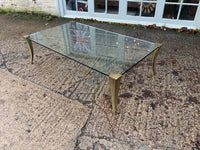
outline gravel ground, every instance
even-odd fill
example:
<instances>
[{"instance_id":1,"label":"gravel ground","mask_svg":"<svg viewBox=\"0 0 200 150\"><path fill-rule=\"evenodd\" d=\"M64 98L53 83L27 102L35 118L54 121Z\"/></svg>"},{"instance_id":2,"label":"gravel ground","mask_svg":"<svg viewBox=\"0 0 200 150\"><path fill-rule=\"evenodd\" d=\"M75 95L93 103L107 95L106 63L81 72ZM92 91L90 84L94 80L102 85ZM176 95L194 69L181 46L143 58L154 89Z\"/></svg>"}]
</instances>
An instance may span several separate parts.
<instances>
[{"instance_id":1,"label":"gravel ground","mask_svg":"<svg viewBox=\"0 0 200 150\"><path fill-rule=\"evenodd\" d=\"M35 53L34 65L30 64L28 48L23 38L26 35L68 22L71 19L54 19L48 23L45 19L33 18L13 17L5 15L0 15L0 105L0 111L2 116L0 120L0 141L0 149L16 149L21 146L24 149L67 149L88 150L92 149L96 150L119 149L141 150L158 149L169 150L167 149L196 150L200 149L200 41L200 36L169 31L129 27L120 25L83 21L87 24L104 29L138 38L153 42L158 42L163 44L157 59L156 66L157 76L153 75L151 67L151 55L146 58L123 76L120 85L118 112L115 116L112 112L109 93L109 86L107 77L86 67L34 43L33 45ZM47 118L42 120L37 117L45 117L50 109L55 119ZM48 96L56 101L50 103ZM62 120L63 116L68 121L60 121L58 118ZM32 111L23 111L26 107ZM30 129L27 128L31 123L32 125ZM44 138L44 133L49 133ZM68 109L73 113L68 113ZM27 87L23 88L24 83ZM40 116L37 115L39 110ZM65 107L62 105L70 105ZM20 138L23 134L24 138Z\"/></svg>"}]
</instances>

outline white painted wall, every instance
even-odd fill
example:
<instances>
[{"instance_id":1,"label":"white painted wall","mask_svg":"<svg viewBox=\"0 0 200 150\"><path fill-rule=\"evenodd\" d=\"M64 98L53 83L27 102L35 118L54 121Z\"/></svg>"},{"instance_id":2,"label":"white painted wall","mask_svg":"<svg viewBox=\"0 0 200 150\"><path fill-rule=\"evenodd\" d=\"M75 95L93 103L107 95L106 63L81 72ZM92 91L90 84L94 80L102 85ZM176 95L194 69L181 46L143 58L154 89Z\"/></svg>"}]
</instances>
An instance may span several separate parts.
<instances>
[{"instance_id":1,"label":"white painted wall","mask_svg":"<svg viewBox=\"0 0 200 150\"><path fill-rule=\"evenodd\" d=\"M57 16L59 16L59 11L58 7L57 0L0 0L0 7L3 8L8 9L6 8L12 9L16 11L35 11L39 12L37 11L45 12L45 13Z\"/></svg>"}]
</instances>

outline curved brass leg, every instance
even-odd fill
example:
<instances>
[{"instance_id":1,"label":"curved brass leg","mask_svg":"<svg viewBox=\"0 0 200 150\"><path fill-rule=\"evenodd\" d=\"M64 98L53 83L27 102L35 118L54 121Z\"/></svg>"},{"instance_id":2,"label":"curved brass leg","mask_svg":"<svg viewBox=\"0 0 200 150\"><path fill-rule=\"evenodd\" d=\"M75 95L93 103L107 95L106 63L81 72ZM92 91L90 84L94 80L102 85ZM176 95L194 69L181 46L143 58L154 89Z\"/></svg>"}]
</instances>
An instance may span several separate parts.
<instances>
[{"instance_id":1,"label":"curved brass leg","mask_svg":"<svg viewBox=\"0 0 200 150\"><path fill-rule=\"evenodd\" d=\"M116 113L118 101L118 93L120 85L120 83L121 75L119 74L113 74L109 76L110 85L111 93L111 99L113 112Z\"/></svg>"},{"instance_id":2,"label":"curved brass leg","mask_svg":"<svg viewBox=\"0 0 200 150\"><path fill-rule=\"evenodd\" d=\"M153 52L152 57L152 66L153 74L155 75L156 74L155 69L155 62L158 55L158 53L160 49L160 47L163 45L159 43L156 43L157 49Z\"/></svg>"},{"instance_id":3,"label":"curved brass leg","mask_svg":"<svg viewBox=\"0 0 200 150\"><path fill-rule=\"evenodd\" d=\"M33 49L32 42L28 39L29 35L25 35L27 36L24 36L24 38L26 41L29 48L31 59L31 64L33 64L33 58L34 54Z\"/></svg>"}]
</instances>

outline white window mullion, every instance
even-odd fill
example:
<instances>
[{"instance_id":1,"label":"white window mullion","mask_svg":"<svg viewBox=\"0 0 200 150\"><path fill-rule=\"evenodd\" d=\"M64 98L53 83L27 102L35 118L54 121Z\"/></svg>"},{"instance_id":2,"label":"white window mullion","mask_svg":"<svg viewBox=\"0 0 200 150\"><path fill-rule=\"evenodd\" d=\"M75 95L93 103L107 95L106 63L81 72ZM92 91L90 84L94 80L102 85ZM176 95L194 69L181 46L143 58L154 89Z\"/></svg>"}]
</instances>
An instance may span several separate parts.
<instances>
[{"instance_id":1,"label":"white window mullion","mask_svg":"<svg viewBox=\"0 0 200 150\"><path fill-rule=\"evenodd\" d=\"M183 0L181 0L181 2L179 4L179 10L177 16L177 20L179 20L180 15L182 7Z\"/></svg>"},{"instance_id":2,"label":"white window mullion","mask_svg":"<svg viewBox=\"0 0 200 150\"><path fill-rule=\"evenodd\" d=\"M105 0L105 14L107 14L107 10L108 6L107 7L108 1L109 0Z\"/></svg>"},{"instance_id":3,"label":"white window mullion","mask_svg":"<svg viewBox=\"0 0 200 150\"><path fill-rule=\"evenodd\" d=\"M194 20L197 28L200 29L200 4L199 4L197 9L195 19Z\"/></svg>"},{"instance_id":4,"label":"white window mullion","mask_svg":"<svg viewBox=\"0 0 200 150\"><path fill-rule=\"evenodd\" d=\"M76 11L78 11L78 0L75 0L75 3Z\"/></svg>"},{"instance_id":5,"label":"white window mullion","mask_svg":"<svg viewBox=\"0 0 200 150\"><path fill-rule=\"evenodd\" d=\"M162 19L164 11L165 5L165 0L158 0L156 6L155 14L155 18L156 22L160 22Z\"/></svg>"},{"instance_id":6,"label":"white window mullion","mask_svg":"<svg viewBox=\"0 0 200 150\"><path fill-rule=\"evenodd\" d=\"M124 1L123 0L119 0L119 15L122 16L126 16L127 12L128 2L128 0Z\"/></svg>"},{"instance_id":7,"label":"white window mullion","mask_svg":"<svg viewBox=\"0 0 200 150\"><path fill-rule=\"evenodd\" d=\"M179 7L179 9L176 20L179 20L180 15L182 7L182 4L180 4Z\"/></svg>"},{"instance_id":8,"label":"white window mullion","mask_svg":"<svg viewBox=\"0 0 200 150\"><path fill-rule=\"evenodd\" d=\"M139 16L143 15L142 14L142 6L143 0L141 0L140 3L140 11Z\"/></svg>"},{"instance_id":9,"label":"white window mullion","mask_svg":"<svg viewBox=\"0 0 200 150\"><path fill-rule=\"evenodd\" d=\"M95 12L94 4L94 0L87 0L88 8L88 13L91 14Z\"/></svg>"}]
</instances>

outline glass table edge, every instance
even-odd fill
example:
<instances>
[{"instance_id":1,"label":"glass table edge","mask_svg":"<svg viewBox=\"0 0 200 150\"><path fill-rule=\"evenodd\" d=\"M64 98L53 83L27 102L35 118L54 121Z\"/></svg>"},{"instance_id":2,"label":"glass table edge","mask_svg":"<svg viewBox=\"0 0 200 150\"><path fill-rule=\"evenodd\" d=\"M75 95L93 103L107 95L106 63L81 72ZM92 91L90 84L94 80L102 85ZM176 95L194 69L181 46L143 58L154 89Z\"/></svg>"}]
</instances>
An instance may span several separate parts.
<instances>
[{"instance_id":1,"label":"glass table edge","mask_svg":"<svg viewBox=\"0 0 200 150\"><path fill-rule=\"evenodd\" d=\"M143 60L154 52L158 47L156 45L156 48L149 53L144 57L136 63L130 67L130 68L123 72L122 73L121 75L123 75L133 68L133 67L139 63ZM155 42L155 44L156 44L156 43Z\"/></svg>"},{"instance_id":2,"label":"glass table edge","mask_svg":"<svg viewBox=\"0 0 200 150\"><path fill-rule=\"evenodd\" d=\"M58 51L53 49L41 44L34 40L30 39L30 37L29 35L27 39L29 39L31 41L35 42L35 43L44 47L55 52L56 53L57 53L74 61L87 67L100 73L105 75L109 77L111 74L107 74L103 72L101 72L101 71L91 67L92 66L90 66L86 64L82 63L79 61L68 56L58 52ZM156 48L149 53L144 57L136 63L134 64L128 69L127 70L120 73L117 73L123 75L133 68L133 67L139 63L154 52L158 47L156 45Z\"/></svg>"}]
</instances>

